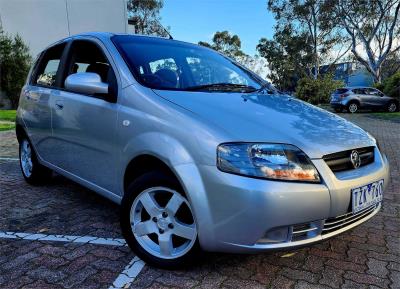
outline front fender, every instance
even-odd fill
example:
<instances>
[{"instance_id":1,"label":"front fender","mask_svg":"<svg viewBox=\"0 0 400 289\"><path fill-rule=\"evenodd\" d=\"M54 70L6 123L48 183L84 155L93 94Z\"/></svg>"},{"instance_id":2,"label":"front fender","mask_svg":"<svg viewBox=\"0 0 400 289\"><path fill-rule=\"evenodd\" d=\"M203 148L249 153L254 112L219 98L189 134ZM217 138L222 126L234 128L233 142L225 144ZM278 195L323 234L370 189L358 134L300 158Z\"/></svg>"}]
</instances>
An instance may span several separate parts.
<instances>
[{"instance_id":1,"label":"front fender","mask_svg":"<svg viewBox=\"0 0 400 289\"><path fill-rule=\"evenodd\" d=\"M167 135L157 132L148 132L139 135L128 142L123 148L121 160L121 170L119 173L120 179L123 180L124 173L131 160L141 155L151 155L163 161L173 172L178 179L186 194L194 212L200 244L207 242L213 238L213 232L207 224L211 224L211 215L208 204L207 196L204 184L198 167L194 161L191 155L182 143L175 139ZM121 192L123 192L123 181L120 182Z\"/></svg>"}]
</instances>

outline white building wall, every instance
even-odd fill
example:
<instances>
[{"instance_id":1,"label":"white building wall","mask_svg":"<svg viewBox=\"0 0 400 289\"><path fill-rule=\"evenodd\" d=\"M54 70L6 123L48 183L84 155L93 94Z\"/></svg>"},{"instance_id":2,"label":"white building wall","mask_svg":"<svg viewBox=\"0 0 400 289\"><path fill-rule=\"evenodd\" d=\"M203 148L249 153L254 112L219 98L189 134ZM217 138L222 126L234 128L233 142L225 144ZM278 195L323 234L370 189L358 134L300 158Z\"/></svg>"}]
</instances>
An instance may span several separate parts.
<instances>
[{"instance_id":1,"label":"white building wall","mask_svg":"<svg viewBox=\"0 0 400 289\"><path fill-rule=\"evenodd\" d=\"M0 0L0 22L5 32L14 35L18 33L24 40L30 48L30 53L35 56L48 45L56 41L74 34L92 31L104 31L120 33L124 33L128 32L128 27L126 5L126 0Z\"/></svg>"}]
</instances>

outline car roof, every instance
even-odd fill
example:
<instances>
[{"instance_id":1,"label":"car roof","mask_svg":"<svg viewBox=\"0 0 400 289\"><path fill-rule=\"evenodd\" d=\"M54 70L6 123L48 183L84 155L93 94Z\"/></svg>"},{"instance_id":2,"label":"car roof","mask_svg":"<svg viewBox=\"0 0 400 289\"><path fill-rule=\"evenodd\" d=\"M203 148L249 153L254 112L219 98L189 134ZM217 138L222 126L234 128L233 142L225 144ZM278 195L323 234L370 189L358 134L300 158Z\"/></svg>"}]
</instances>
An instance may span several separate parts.
<instances>
[{"instance_id":1,"label":"car roof","mask_svg":"<svg viewBox=\"0 0 400 289\"><path fill-rule=\"evenodd\" d=\"M147 35L135 34L120 33L104 32L84 32L86 33L81 33L72 35L68 37L61 39L47 46L44 50L46 50L51 47L60 43L73 39L77 37L89 37L87 36L95 37L101 40L104 40L109 39L114 36L123 36L130 37L138 39L154 40L156 42L173 42L178 43L195 46L199 46L199 45L188 42L181 41L158 36ZM200 46L206 49L211 49L209 48L204 46Z\"/></svg>"}]
</instances>

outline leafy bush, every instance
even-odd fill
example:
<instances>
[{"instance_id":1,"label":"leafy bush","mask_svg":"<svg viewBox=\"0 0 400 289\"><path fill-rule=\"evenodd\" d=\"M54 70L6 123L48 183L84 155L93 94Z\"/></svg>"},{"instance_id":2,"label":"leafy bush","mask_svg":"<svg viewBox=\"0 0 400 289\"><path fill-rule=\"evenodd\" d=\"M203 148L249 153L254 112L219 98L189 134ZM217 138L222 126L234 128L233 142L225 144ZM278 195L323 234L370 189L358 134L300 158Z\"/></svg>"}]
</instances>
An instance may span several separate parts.
<instances>
[{"instance_id":1,"label":"leafy bush","mask_svg":"<svg viewBox=\"0 0 400 289\"><path fill-rule=\"evenodd\" d=\"M22 39L19 35L12 37L4 33L0 26L0 91L3 91L10 101L13 108L17 108L20 91L24 83L31 64L31 57L29 53L29 49Z\"/></svg>"},{"instance_id":2,"label":"leafy bush","mask_svg":"<svg viewBox=\"0 0 400 289\"><path fill-rule=\"evenodd\" d=\"M336 89L344 86L344 83L341 81L335 80L329 75L322 78L316 79L316 80L308 77L300 79L297 84L295 94L298 98L313 104L318 104L329 103L330 99L330 96Z\"/></svg>"},{"instance_id":3,"label":"leafy bush","mask_svg":"<svg viewBox=\"0 0 400 289\"><path fill-rule=\"evenodd\" d=\"M393 97L400 98L400 71L396 73L384 80L382 84L378 87L377 88L381 90L387 95Z\"/></svg>"}]
</instances>

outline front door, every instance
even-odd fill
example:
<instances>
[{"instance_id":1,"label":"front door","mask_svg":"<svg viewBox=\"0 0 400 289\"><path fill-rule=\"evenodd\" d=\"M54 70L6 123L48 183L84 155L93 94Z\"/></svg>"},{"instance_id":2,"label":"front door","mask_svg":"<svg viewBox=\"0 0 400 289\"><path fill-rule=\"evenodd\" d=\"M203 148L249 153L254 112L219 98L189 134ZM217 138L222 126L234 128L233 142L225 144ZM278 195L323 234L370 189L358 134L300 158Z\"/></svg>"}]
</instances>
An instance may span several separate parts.
<instances>
[{"instance_id":1,"label":"front door","mask_svg":"<svg viewBox=\"0 0 400 289\"><path fill-rule=\"evenodd\" d=\"M118 154L118 150L116 146L116 129L118 104L110 102L92 95L85 95L68 91L64 88L54 93L54 105L52 125L54 145L57 149L58 153L54 161L56 166L94 185L111 192L116 192L115 178L116 174L116 165ZM113 69L99 44L90 40L75 40L71 45L64 75L64 80L69 74L84 72L90 72L99 74L103 82L115 87L117 83ZM110 89L114 94L118 89Z\"/></svg>"}]
</instances>

